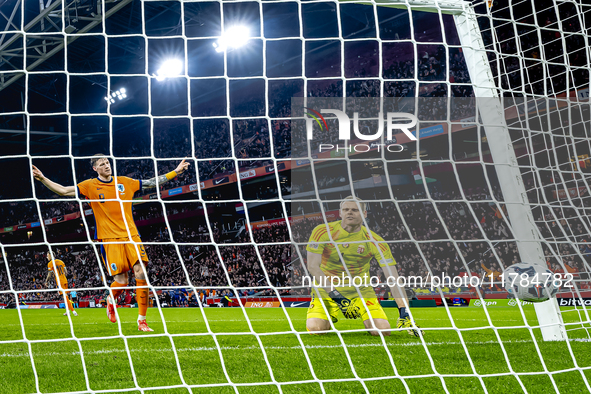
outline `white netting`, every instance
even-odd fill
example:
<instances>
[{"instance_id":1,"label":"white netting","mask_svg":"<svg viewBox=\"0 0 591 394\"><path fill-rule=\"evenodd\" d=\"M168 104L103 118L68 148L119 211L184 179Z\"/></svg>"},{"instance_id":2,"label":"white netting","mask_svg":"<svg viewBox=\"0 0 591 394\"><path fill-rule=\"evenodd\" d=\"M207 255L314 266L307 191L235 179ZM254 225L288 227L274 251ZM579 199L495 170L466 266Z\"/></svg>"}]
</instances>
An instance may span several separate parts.
<instances>
[{"instance_id":1,"label":"white netting","mask_svg":"<svg viewBox=\"0 0 591 394\"><path fill-rule=\"evenodd\" d=\"M0 273L0 303L17 308L0 340L0 356L12 372L21 361L25 379L8 379L11 392L192 390L314 390L321 392L445 391L553 390L590 390L585 353L590 321L585 301L589 296L589 183L588 29L591 8L582 1L500 1L491 4L450 1L308 1L180 2L179 1L84 1L41 4L26 1L0 4L0 115L2 167L12 183L0 192L3 230L0 239L4 260ZM340 201L352 193L368 203L367 227L383 237L392 250L400 276L493 276L495 283L412 289L411 313L426 335L412 340L401 329L372 339L359 321L331 324L336 335L313 337L307 334L303 309L289 307L308 303L311 290L301 285L307 272L305 247L315 225L337 220ZM33 180L29 170L32 163L58 184L72 185L95 175L87 162L97 151L110 155L114 174L145 180L171 171L187 157L192 168L169 183L139 193L134 215L150 260L147 270L154 308L148 309L148 320L156 333L137 336L134 313L123 312L113 329L88 317L95 310L81 308L80 318L68 316L68 323L34 321L37 307L66 301L52 287L45 289L46 250L65 260L81 306L102 303L110 282L102 265L89 204L55 195ZM315 97L392 97L392 108L419 116L419 141L395 135L406 150L395 154L375 150L357 155L318 154L318 141L308 144L295 130L304 124L303 114L293 112L292 96L313 107ZM538 247L553 272L573 275L573 287L558 294L569 341L547 344L543 330L557 327L538 321L542 310L508 300L498 278L505 268L535 254ZM48 358L76 371L78 385L49 383ZM250 38L241 48L219 38L239 24L248 27ZM161 65L170 58L181 59L180 75L167 76ZM96 369L120 369L126 373L120 381L99 376ZM203 306L228 303L241 306L220 314ZM134 279L120 302L133 305ZM437 309L413 308L423 300L443 304ZM249 306L276 306L268 316ZM398 316L397 310L385 308L393 327ZM338 130L336 119L326 115L328 130ZM484 306L454 307L454 299ZM123 362L100 358L124 352ZM370 273L387 280L373 261ZM528 197L510 195L523 184ZM520 202L524 220L510 210ZM334 134L320 143L339 144ZM499 161L499 146L511 154ZM387 287L379 286L378 297L387 296ZM166 309L191 305L200 309Z\"/></svg>"}]
</instances>

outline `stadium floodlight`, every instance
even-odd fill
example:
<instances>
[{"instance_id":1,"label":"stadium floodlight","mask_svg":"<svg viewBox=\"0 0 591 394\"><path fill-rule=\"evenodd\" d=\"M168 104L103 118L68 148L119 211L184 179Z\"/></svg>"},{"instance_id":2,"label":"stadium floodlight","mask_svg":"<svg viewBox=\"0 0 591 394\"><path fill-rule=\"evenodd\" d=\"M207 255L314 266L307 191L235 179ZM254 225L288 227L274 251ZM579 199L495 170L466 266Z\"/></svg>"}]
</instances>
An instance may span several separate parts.
<instances>
[{"instance_id":1,"label":"stadium floodlight","mask_svg":"<svg viewBox=\"0 0 591 394\"><path fill-rule=\"evenodd\" d=\"M158 81L162 81L168 78L177 76L181 74L183 69L183 62L178 59L169 59L163 63L156 73L156 78Z\"/></svg>"},{"instance_id":2,"label":"stadium floodlight","mask_svg":"<svg viewBox=\"0 0 591 394\"><path fill-rule=\"evenodd\" d=\"M115 98L118 98L120 101L126 98L127 98L126 90L125 88L121 88L121 89L115 91L109 94L109 95L103 98L109 103L113 104L116 102Z\"/></svg>"},{"instance_id":3,"label":"stadium floodlight","mask_svg":"<svg viewBox=\"0 0 591 394\"><path fill-rule=\"evenodd\" d=\"M217 43L212 43L217 53L225 51L229 48L236 49L245 45L249 41L250 37L250 30L245 26L239 25L228 28L223 34Z\"/></svg>"}]
</instances>

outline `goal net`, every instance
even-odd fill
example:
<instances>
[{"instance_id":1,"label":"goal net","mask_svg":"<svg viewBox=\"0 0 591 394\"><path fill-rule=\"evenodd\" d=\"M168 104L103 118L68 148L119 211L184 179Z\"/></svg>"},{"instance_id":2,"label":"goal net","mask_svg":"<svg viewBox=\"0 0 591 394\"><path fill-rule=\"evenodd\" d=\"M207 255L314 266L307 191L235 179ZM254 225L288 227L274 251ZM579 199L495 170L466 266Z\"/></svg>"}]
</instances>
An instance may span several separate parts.
<instances>
[{"instance_id":1,"label":"goal net","mask_svg":"<svg viewBox=\"0 0 591 394\"><path fill-rule=\"evenodd\" d=\"M0 191L0 314L0 370L7 392L338 392L591 392L588 377L591 232L589 175L591 168L588 31L591 7L581 0L499 1L171 1L97 0L33 2L19 0L0 4L0 166L8 179ZM93 211L83 197L60 197L33 179L32 164L56 184L71 186L97 176L89 161L97 152L107 155L114 174L144 181L170 173L185 159L191 167L171 180L159 179L157 188L141 188L134 197L132 214L143 243L120 241L146 250L150 334L136 331L138 285L133 274L118 302L116 325L104 316L113 278L102 260ZM361 298L359 319L348 319L322 297L311 255L321 245L327 246L319 265L328 273L330 247L344 277L367 273L369 285L353 288ZM520 261L547 267L559 291L554 299L535 304L511 298L502 281L506 268ZM335 222L346 223L342 207L348 196L355 196L366 238L339 242ZM64 260L69 292L66 296L57 289L58 268L47 268L51 259ZM398 328L399 307L409 310L412 326ZM310 316L327 322L317 334L309 321ZM79 316L66 313L70 299Z\"/></svg>"}]
</instances>

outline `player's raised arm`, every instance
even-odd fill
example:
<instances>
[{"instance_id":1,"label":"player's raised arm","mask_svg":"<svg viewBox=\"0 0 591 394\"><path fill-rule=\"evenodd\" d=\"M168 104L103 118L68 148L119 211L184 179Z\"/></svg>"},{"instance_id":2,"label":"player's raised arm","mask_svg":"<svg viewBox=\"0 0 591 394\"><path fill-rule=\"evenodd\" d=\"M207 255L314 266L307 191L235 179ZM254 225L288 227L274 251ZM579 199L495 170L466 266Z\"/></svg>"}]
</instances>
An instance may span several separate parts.
<instances>
[{"instance_id":1,"label":"player's raised arm","mask_svg":"<svg viewBox=\"0 0 591 394\"><path fill-rule=\"evenodd\" d=\"M61 196L76 196L76 190L75 186L63 186L59 184L52 181L43 175L43 174L36 166L32 165L32 170L34 178L42 183L49 189L53 192Z\"/></svg>"},{"instance_id":2,"label":"player's raised arm","mask_svg":"<svg viewBox=\"0 0 591 394\"><path fill-rule=\"evenodd\" d=\"M155 188L159 184L163 184L173 179L180 174L187 170L190 165L184 158L181 163L177 166L175 170L168 173L160 176L151 178L147 180L142 180L142 189L146 189Z\"/></svg>"}]
</instances>

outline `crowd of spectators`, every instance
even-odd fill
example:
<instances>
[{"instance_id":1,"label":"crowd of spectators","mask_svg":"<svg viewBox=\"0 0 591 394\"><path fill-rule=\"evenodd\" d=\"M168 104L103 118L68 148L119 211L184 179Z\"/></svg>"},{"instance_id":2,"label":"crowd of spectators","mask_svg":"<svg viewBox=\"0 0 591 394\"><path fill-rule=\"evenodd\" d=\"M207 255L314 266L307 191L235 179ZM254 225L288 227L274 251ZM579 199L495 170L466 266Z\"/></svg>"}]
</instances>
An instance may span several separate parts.
<instances>
[{"instance_id":1,"label":"crowd of spectators","mask_svg":"<svg viewBox=\"0 0 591 394\"><path fill-rule=\"evenodd\" d=\"M200 246L179 246L180 256L173 245L167 244L144 245L150 261L147 267L151 284L156 287L181 286L188 286L187 273L194 287L214 287L231 285L235 287L257 287L286 286L291 275L289 244L279 245L264 245L259 247L258 251L262 259L262 264L253 245L224 246L217 248L210 245ZM44 281L47 275L47 261L43 250L22 249L7 253L13 288L17 291L55 289L55 283L52 279L47 288ZM88 245L81 250L57 252L59 257L67 264L69 288L94 288L104 286L98 260L92 247ZM25 302L61 300L56 290L21 293L20 300ZM102 290L78 291L78 298L83 300L101 294ZM0 290L9 290L8 274L1 269L0 276ZM130 279L130 286L135 286L133 275ZM266 268L268 281L262 269L262 266ZM256 293L262 294L264 290L258 289ZM250 290L243 289L247 294Z\"/></svg>"},{"instance_id":2,"label":"crowd of spectators","mask_svg":"<svg viewBox=\"0 0 591 394\"><path fill-rule=\"evenodd\" d=\"M211 238L206 224L202 223L198 223L196 224L192 222L182 221L174 224L172 230L174 241L178 243L194 243L211 242Z\"/></svg>"},{"instance_id":3,"label":"crowd of spectators","mask_svg":"<svg viewBox=\"0 0 591 394\"><path fill-rule=\"evenodd\" d=\"M475 275L482 277L491 272L501 272L505 268L520 261L519 253L506 221L502 203L489 205L493 199L503 201L498 187L493 188L492 195L486 188L477 187L462 191L467 201L461 201L459 191L431 188L432 201L425 200L425 191L399 197L404 202L381 205L369 204L368 225L388 242L397 261L399 275L428 277L444 274L449 276ZM307 294L307 290L299 287L305 274L305 245L314 227L323 221L301 218L290 226L298 251L289 242L289 232L286 222L279 222L253 230L254 242L267 245L252 245L248 232L243 232L233 240L237 245L179 245L178 249L172 244L146 244L146 251L150 259L148 274L154 287L177 287L190 285L211 289L226 286L238 287L240 296L257 295L273 295L272 287L288 287L292 289L279 289L281 294ZM40 248L8 248L6 256L14 290L43 290L48 261ZM56 250L57 255L67 263L70 288L88 288L103 286L102 274L93 246L88 245ZM591 248L581 243L578 251L568 244L561 243L552 245L554 252L545 245L548 266L555 272L573 272L578 274L589 271L587 263L591 262ZM175 241L210 242L207 228L203 224L198 231L188 232L185 227L172 230ZM546 221L539 221L540 231L557 217L556 225L570 228L562 210L557 209L546 213ZM59 296L56 291L23 293L21 301L59 300ZM0 284L3 290L9 289L7 272L0 272ZM79 298L94 296L102 291L79 291ZM372 275L383 276L374 260L371 269ZM575 227L577 233L584 234L584 224Z\"/></svg>"},{"instance_id":4,"label":"crowd of spectators","mask_svg":"<svg viewBox=\"0 0 591 394\"><path fill-rule=\"evenodd\" d=\"M531 4L520 4L519 8L524 8L524 18L512 28L508 28L502 18L510 19L514 12L520 12L509 7L498 7L493 14L498 19L495 23L496 42L493 44L489 23L481 19L481 29L486 32L483 37L487 46L501 52L497 55L491 51L487 51L494 75L501 75L501 85L507 95L521 96L525 93L547 96L564 93L569 89L587 87L589 82L588 57L585 53L585 34L575 34L584 31L575 4L567 4L560 8L559 20L556 12L558 8L553 7L551 2L540 2L536 6L537 10L532 10Z\"/></svg>"},{"instance_id":5,"label":"crowd of spectators","mask_svg":"<svg viewBox=\"0 0 591 394\"><path fill-rule=\"evenodd\" d=\"M508 224L502 203L490 204L492 200L502 201L500 190L495 185L491 195L485 188L477 187L463 192L469 202L460 202L461 196L457 190L432 190L431 197L436 201L426 201L424 191L398 197L402 200L419 200L399 203L399 210L392 204L382 204L379 209L372 209L371 203L367 219L368 225L388 242L396 259L399 274L406 276L420 276L426 279L443 274L450 276L476 275L481 278L491 272L499 273L509 266L522 261ZM548 267L554 272L574 272L580 275L574 279L588 279L589 265L591 261L591 248L583 239L584 244L579 244L580 255L569 243L556 243L552 245L553 251L545 246ZM314 227L321 224L322 220L303 219L291 227L294 240L300 244L299 254L305 258L305 245ZM538 228L542 232L549 226L560 226L570 230L573 226L563 219L552 222L553 217L547 216L546 221L538 220ZM584 234L585 226L580 223L574 227L576 234ZM376 265L372 263L372 273L382 276ZM555 209L554 215L562 217L564 210ZM494 285L492 290L502 290Z\"/></svg>"},{"instance_id":6,"label":"crowd of spectators","mask_svg":"<svg viewBox=\"0 0 591 394\"><path fill-rule=\"evenodd\" d=\"M232 157L232 147L230 139L230 131L228 119L201 119L195 121L194 125L195 145L195 157L199 159Z\"/></svg>"},{"instance_id":7,"label":"crowd of spectators","mask_svg":"<svg viewBox=\"0 0 591 394\"><path fill-rule=\"evenodd\" d=\"M283 221L284 222L273 223L266 226L258 229L253 232L254 241L257 243L280 242L289 242L290 238L287 223Z\"/></svg>"},{"instance_id":8,"label":"crowd of spectators","mask_svg":"<svg viewBox=\"0 0 591 394\"><path fill-rule=\"evenodd\" d=\"M26 201L24 202L10 202L0 203L0 226L4 227L39 221L39 219L37 207L34 201Z\"/></svg>"},{"instance_id":9,"label":"crowd of spectators","mask_svg":"<svg viewBox=\"0 0 591 394\"><path fill-rule=\"evenodd\" d=\"M218 248L209 245L183 246L179 248L184 267L180 264L180 260L171 245L146 247L147 252L154 263L150 265L150 276L155 286L186 286L188 283L185 268L193 286L212 288L223 286L268 288L270 286L286 286L291 275L290 267L291 263L290 245L263 245L258 248L259 258L254 245L223 245ZM260 294L263 290L243 289L246 293L253 291ZM267 280L262 267L266 270L269 280Z\"/></svg>"},{"instance_id":10,"label":"crowd of spectators","mask_svg":"<svg viewBox=\"0 0 591 394\"><path fill-rule=\"evenodd\" d=\"M227 176L235 173L235 163L233 159L228 159L226 160L219 160L199 161L199 171L200 181L202 182L209 179L218 178L223 176Z\"/></svg>"},{"instance_id":11,"label":"crowd of spectators","mask_svg":"<svg viewBox=\"0 0 591 394\"><path fill-rule=\"evenodd\" d=\"M501 203L490 203L503 200L499 187L493 186L492 193L486 188L478 186L464 191L431 187L429 196L434 201L428 201L425 191L397 196L400 201L397 209L392 202L369 210L368 225L390 243L401 275L458 275L468 272L481 276L489 270L498 271L521 260ZM551 245L560 260L545 246L548 264L554 272L586 272L591 253L587 242L589 223L578 209L553 207L535 210L535 219L541 234L549 241L559 241ZM222 246L219 251L224 262L232 262L226 267L234 286L267 286L268 282L260 283L264 278L254 246ZM14 288L22 290L43 289L42 280L46 271L45 256L35 249L22 249L17 253L7 252ZM197 278L207 286L225 286L217 279L225 277L216 248L182 246L181 250L188 250L182 257L193 284L197 285L193 278ZM187 284L185 273L174 247L167 245L146 245L151 260L150 271L156 286L175 286ZM305 271L301 263L289 264L283 253L291 254L283 245L278 245L282 252L261 246L259 252L274 286L297 286L301 276ZM88 246L84 249L72 251L67 264L72 266L70 280L79 287L96 287L102 284L93 247ZM175 223L172 232L175 242L212 242L207 226L202 217L197 225L195 220ZM281 222L257 229L253 232L254 242L259 243L289 242L289 234L286 222ZM305 244L313 227L322 222L305 219L291 226L294 241ZM250 243L251 239L247 231L240 232L233 240L231 234L223 236L214 222L212 229L215 242ZM193 210L186 204L173 204L166 208L169 216ZM135 218L139 221L162 215L162 209L154 206ZM24 300L55 299L58 293L41 293L25 294ZM254 161L246 163L246 168L266 163ZM7 289L7 275L3 274L0 281ZM565 239L578 243L576 251ZM167 234L154 241L169 241ZM305 251L300 249L300 256L305 256ZM277 262L277 256L284 256Z\"/></svg>"},{"instance_id":12,"label":"crowd of spectators","mask_svg":"<svg viewBox=\"0 0 591 394\"><path fill-rule=\"evenodd\" d=\"M272 128L273 139L275 158L283 158L290 157L290 150L292 137L291 128L291 121L287 120L274 120L271 122Z\"/></svg>"},{"instance_id":13,"label":"crowd of spectators","mask_svg":"<svg viewBox=\"0 0 591 394\"><path fill-rule=\"evenodd\" d=\"M252 120L244 120L234 121L235 150L236 157L245 159L250 158L256 158L271 157L269 126L267 119L254 119Z\"/></svg>"},{"instance_id":14,"label":"crowd of spectators","mask_svg":"<svg viewBox=\"0 0 591 394\"><path fill-rule=\"evenodd\" d=\"M80 204L76 201L61 201L57 202L40 202L42 216L44 220L57 217L62 216L67 213L80 212Z\"/></svg>"},{"instance_id":15,"label":"crowd of spectators","mask_svg":"<svg viewBox=\"0 0 591 394\"><path fill-rule=\"evenodd\" d=\"M505 219L506 213L500 204L490 204L491 199L502 201L499 188L494 185L492 195L484 188L464 189L465 202L457 189L444 191L433 187L429 196L435 201L425 201L426 192L418 192L410 196L398 196L403 200L418 200L399 203L399 212L393 205L371 210L367 220L371 228L388 241L398 241L390 244L399 263L401 274L411 275L419 273L425 277L428 273L427 264L431 269L431 274L446 273L450 275L466 272L466 262L474 274L483 274L484 267L499 271L499 259L504 267L520 261L515 242L509 241L513 237ZM570 237L574 242L586 242L588 223L581 222L576 210L555 208L547 211L539 210L545 215L536 217L539 229L546 239L561 241ZM172 230L174 242L212 242L205 222L201 218L201 223L178 222ZM282 221L253 231L254 242L259 243L288 242L289 234L286 223ZM566 244L559 244L559 252L563 263L577 271L587 271L576 250ZM320 223L306 219L291 227L296 242L305 243L314 226ZM241 231L234 240L223 234L215 224L212 229L215 242L252 242L248 231ZM24 289L30 289L40 285L35 281L26 280L29 265L18 265L14 274ZM166 281L167 285L179 284L185 273L180 268L176 270L166 270L167 275L177 273ZM550 266L556 271L563 268L549 250L546 250ZM172 215L189 210L187 206L174 204L167 214ZM86 261L93 252L89 249L78 253L76 261ZM152 207L153 212L145 211L148 216L155 217L163 215L160 208ZM228 261L246 256L240 248L239 254L225 254ZM244 286L252 286L252 282L239 275L238 281ZM591 255L583 243L579 248L582 254L587 257ZM252 247L248 258L243 259L252 265L254 256ZM156 260L175 253L160 253L154 254ZM91 280L93 275L86 275L83 263L81 276ZM493 248L482 239L500 243ZM170 267L169 261L154 265ZM24 262L26 258L19 256L15 261ZM153 250L158 246L148 245L147 250ZM165 236L155 241L169 241ZM144 220L145 216L138 216L135 220ZM257 161L250 165L259 165Z\"/></svg>"},{"instance_id":16,"label":"crowd of spectators","mask_svg":"<svg viewBox=\"0 0 591 394\"><path fill-rule=\"evenodd\" d=\"M377 97L413 97L418 96L422 98L418 103L417 113L420 120L445 121L449 119L457 121L464 118L475 116L475 101L467 99L475 96L471 86L468 71L463 55L458 48L450 48L449 57L442 46L429 45L423 47L417 59L418 69L418 76L415 76L414 56L411 52L391 59L388 54L384 54L385 68L383 74L385 79L383 92L381 91L380 80L374 79L348 81L346 87L346 97L358 97L362 98ZM340 80L328 80L308 88L308 97L342 97L343 93L342 84ZM311 148L313 152L317 152L320 144L339 144L340 141L336 132L327 131L321 132L316 130ZM305 151L304 140L292 141L294 152L298 157ZM414 108L413 101L403 101L398 104L405 106L404 112ZM364 114L364 102L356 101L355 111ZM336 121L328 119L328 130L338 130ZM418 90L415 82L417 78L420 83ZM449 106L449 96L454 98ZM449 93L447 82L452 89ZM349 100L349 106L355 100Z\"/></svg>"}]
</instances>

